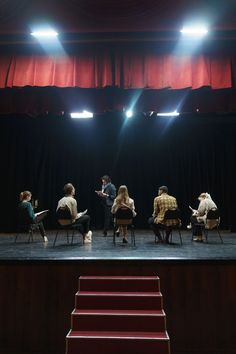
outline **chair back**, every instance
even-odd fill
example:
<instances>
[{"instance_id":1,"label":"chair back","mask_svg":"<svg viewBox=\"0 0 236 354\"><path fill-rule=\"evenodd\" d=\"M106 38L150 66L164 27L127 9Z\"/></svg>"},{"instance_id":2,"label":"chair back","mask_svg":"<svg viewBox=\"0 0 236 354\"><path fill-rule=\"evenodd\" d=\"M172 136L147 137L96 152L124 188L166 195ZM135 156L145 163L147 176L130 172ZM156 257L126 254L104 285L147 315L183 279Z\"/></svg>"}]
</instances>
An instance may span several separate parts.
<instances>
[{"instance_id":1,"label":"chair back","mask_svg":"<svg viewBox=\"0 0 236 354\"><path fill-rule=\"evenodd\" d=\"M21 227L23 226L27 228L28 227L33 223L34 223L34 219L33 221L27 209L26 208L18 207L17 214L17 222L19 227Z\"/></svg>"},{"instance_id":2,"label":"chair back","mask_svg":"<svg viewBox=\"0 0 236 354\"><path fill-rule=\"evenodd\" d=\"M213 220L219 219L220 215L220 213L218 209L212 209L208 211L206 219L212 220L215 219Z\"/></svg>"},{"instance_id":3,"label":"chair back","mask_svg":"<svg viewBox=\"0 0 236 354\"><path fill-rule=\"evenodd\" d=\"M133 213L131 209L124 207L120 207L116 212L114 216L116 221L116 225L131 225L133 221Z\"/></svg>"},{"instance_id":4,"label":"chair back","mask_svg":"<svg viewBox=\"0 0 236 354\"><path fill-rule=\"evenodd\" d=\"M210 230L216 228L214 227L218 227L220 223L220 213L218 209L212 209L208 211L206 218L206 223L205 227Z\"/></svg>"},{"instance_id":5,"label":"chair back","mask_svg":"<svg viewBox=\"0 0 236 354\"><path fill-rule=\"evenodd\" d=\"M178 209L169 209L165 212L164 219L167 220L176 219L180 219L180 210Z\"/></svg>"},{"instance_id":6,"label":"chair back","mask_svg":"<svg viewBox=\"0 0 236 354\"><path fill-rule=\"evenodd\" d=\"M66 207L61 207L57 209L56 214L57 221L59 222L60 225L60 220L63 220L72 221L71 211L70 210L68 206L64 206Z\"/></svg>"}]
</instances>

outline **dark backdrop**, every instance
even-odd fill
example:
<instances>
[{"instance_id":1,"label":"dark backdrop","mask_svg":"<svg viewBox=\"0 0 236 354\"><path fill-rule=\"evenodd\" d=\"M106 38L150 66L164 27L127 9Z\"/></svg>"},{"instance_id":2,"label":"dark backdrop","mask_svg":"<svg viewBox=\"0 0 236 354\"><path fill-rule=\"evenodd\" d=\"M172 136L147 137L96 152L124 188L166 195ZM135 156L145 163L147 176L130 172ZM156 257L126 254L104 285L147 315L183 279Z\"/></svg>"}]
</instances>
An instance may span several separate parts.
<instances>
[{"instance_id":1,"label":"dark backdrop","mask_svg":"<svg viewBox=\"0 0 236 354\"><path fill-rule=\"evenodd\" d=\"M234 229L235 200L234 185L236 170L235 116L211 115L206 116L196 115L185 115L175 118L144 117L140 114L128 120L118 113L106 113L87 121L73 120L66 116L53 116L47 115L38 117L18 116L2 116L0 122L0 144L1 172L0 177L2 193L0 231L14 231L16 227L16 210L19 193L23 190L31 190L34 197L39 199L39 209L49 208L51 212L46 222L48 228L55 227L55 210L58 199L62 197L64 183L71 182L76 186L76 195L80 211L88 207L94 228L101 228L102 209L94 190L100 188L100 177L104 174L109 174L117 187L123 183L129 187L130 196L134 198L137 211L136 226L142 228L147 228L147 218L151 215L153 199L157 195L158 185L168 185L170 194L177 198L184 224L188 222L189 214L188 205L197 207L196 197L202 192L209 191L222 213L222 227Z\"/></svg>"}]
</instances>

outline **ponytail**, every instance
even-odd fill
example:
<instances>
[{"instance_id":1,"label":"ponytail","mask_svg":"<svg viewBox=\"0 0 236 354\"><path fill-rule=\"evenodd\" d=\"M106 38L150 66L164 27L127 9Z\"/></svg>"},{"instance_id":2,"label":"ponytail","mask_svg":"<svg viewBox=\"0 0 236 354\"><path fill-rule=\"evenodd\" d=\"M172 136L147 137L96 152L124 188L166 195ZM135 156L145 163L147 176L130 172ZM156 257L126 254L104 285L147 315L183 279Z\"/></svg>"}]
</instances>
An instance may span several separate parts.
<instances>
[{"instance_id":1,"label":"ponytail","mask_svg":"<svg viewBox=\"0 0 236 354\"><path fill-rule=\"evenodd\" d=\"M20 193L20 198L19 196L20 200L21 201L22 201L26 199L28 197L32 195L30 191L24 191Z\"/></svg>"}]
</instances>

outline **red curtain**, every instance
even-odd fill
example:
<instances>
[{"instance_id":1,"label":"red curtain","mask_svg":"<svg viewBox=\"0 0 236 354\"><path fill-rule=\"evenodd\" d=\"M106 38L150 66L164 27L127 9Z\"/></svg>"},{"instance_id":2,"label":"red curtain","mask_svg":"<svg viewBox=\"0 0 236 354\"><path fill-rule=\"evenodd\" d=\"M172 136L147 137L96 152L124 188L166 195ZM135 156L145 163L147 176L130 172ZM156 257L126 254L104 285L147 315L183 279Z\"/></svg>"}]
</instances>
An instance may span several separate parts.
<instances>
[{"instance_id":1,"label":"red curtain","mask_svg":"<svg viewBox=\"0 0 236 354\"><path fill-rule=\"evenodd\" d=\"M113 86L127 88L145 88L160 89L167 88L178 89L189 88L196 89L204 86L208 86L214 89L232 88L235 87L236 59L228 54L211 54L187 55L160 54L138 50L126 50L120 53L118 50L114 53L103 49L89 49L75 55L62 56L52 55L8 55L0 57L0 88L25 87L23 86L42 87L50 86L63 87L100 88L108 86Z\"/></svg>"}]
</instances>

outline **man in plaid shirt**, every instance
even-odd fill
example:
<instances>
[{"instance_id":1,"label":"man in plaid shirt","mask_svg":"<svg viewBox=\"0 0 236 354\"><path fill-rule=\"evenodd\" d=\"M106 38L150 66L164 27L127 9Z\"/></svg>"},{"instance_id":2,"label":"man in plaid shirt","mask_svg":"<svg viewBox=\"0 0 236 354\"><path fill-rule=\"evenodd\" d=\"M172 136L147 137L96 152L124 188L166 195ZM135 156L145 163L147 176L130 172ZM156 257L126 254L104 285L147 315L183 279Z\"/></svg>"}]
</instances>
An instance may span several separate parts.
<instances>
[{"instance_id":1,"label":"man in plaid shirt","mask_svg":"<svg viewBox=\"0 0 236 354\"><path fill-rule=\"evenodd\" d=\"M165 213L167 210L171 210L176 209L178 208L176 199L172 196L168 195L168 188L165 186L163 186L159 188L158 195L154 200L154 209L153 214L151 218L149 218L148 222L155 235L159 238L159 242L163 242L162 237L160 232L160 228L164 229L163 228L163 226L170 226L177 225L180 221L177 219L170 219L166 220L164 219ZM166 230L166 234L165 241L167 243L169 243L169 237L171 230Z\"/></svg>"}]
</instances>

